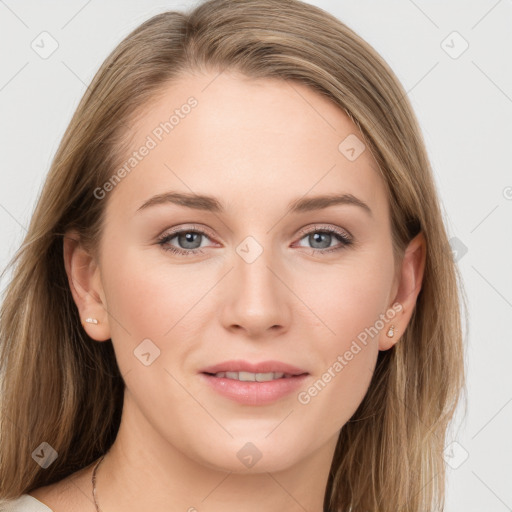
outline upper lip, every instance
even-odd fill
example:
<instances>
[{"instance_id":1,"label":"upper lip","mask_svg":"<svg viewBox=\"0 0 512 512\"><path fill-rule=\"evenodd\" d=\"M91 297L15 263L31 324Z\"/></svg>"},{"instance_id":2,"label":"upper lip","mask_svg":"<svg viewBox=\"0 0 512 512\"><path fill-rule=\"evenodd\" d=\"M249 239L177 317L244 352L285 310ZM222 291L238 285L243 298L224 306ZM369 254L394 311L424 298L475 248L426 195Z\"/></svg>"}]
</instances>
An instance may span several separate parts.
<instances>
[{"instance_id":1,"label":"upper lip","mask_svg":"<svg viewBox=\"0 0 512 512\"><path fill-rule=\"evenodd\" d=\"M292 375L299 375L309 373L297 367L283 362L270 360L253 363L242 360L229 360L202 369L200 373L209 373L213 374L221 372L240 372L263 373L279 373L279 372Z\"/></svg>"}]
</instances>

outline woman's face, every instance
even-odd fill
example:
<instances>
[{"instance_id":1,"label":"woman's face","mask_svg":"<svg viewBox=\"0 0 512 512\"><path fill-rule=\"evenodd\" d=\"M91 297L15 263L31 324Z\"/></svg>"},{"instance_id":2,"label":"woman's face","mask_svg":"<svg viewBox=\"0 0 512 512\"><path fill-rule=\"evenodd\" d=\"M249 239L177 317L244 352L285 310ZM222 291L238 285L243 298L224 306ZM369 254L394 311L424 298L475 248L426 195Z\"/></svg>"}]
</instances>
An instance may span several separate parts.
<instances>
[{"instance_id":1,"label":"woman's face","mask_svg":"<svg viewBox=\"0 0 512 512\"><path fill-rule=\"evenodd\" d=\"M172 445L196 461L211 467L242 471L258 458L254 471L273 471L285 468L325 448L331 456L339 431L361 403L369 385L379 351L392 346L385 332L401 314L392 309L398 287L391 244L390 214L384 184L369 149L363 147L361 133L342 110L305 86L278 80L256 80L229 73L181 77L135 124L132 150L120 183L98 190L98 200L108 201L99 261L99 294L108 313L99 326L87 326L92 337L112 339L118 363L127 387L123 413L150 447ZM291 365L307 375L294 378L286 393L277 393L291 381L241 383L225 377L206 377L204 369L234 360L254 364L270 361ZM328 204L319 196L342 198Z\"/></svg>"}]
</instances>

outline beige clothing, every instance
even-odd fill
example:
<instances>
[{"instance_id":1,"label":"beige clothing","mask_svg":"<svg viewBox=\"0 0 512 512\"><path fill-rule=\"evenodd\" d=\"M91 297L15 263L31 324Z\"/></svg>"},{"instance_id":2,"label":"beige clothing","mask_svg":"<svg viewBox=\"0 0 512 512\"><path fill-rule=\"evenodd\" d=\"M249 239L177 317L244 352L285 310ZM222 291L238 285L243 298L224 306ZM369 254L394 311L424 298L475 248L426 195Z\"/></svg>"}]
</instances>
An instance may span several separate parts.
<instances>
[{"instance_id":1,"label":"beige clothing","mask_svg":"<svg viewBox=\"0 0 512 512\"><path fill-rule=\"evenodd\" d=\"M24 494L15 500L11 500L0 503L0 512L53 512L50 508L35 498L28 494Z\"/></svg>"}]
</instances>

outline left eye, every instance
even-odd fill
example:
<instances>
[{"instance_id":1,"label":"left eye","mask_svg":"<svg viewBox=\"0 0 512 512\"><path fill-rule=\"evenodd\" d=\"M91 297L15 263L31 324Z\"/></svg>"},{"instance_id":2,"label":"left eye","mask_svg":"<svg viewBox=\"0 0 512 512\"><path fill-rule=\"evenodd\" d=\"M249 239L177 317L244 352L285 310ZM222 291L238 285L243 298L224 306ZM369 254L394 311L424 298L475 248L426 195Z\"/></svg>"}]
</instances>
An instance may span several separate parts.
<instances>
[{"instance_id":1,"label":"left eye","mask_svg":"<svg viewBox=\"0 0 512 512\"><path fill-rule=\"evenodd\" d=\"M306 234L301 240L307 239L315 253L318 251L321 252L330 252L338 250L350 245L352 242L351 238L346 234L330 228L326 229L316 229ZM342 244L332 247L331 245L331 241L337 240Z\"/></svg>"}]
</instances>

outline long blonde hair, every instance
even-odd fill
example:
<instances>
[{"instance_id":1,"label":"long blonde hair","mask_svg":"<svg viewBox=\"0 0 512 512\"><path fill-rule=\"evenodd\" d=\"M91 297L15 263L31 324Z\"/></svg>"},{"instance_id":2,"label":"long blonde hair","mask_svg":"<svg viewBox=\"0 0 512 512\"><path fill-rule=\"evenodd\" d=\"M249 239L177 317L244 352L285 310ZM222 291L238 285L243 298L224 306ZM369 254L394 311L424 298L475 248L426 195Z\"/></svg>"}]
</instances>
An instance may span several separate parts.
<instances>
[{"instance_id":1,"label":"long blonde hair","mask_svg":"<svg viewBox=\"0 0 512 512\"><path fill-rule=\"evenodd\" d=\"M423 285L411 320L400 342L389 350L380 352L369 390L352 418L341 429L326 488L324 508L335 511L420 511L443 509L445 489L445 472L443 454L446 432L465 385L461 317L462 284L450 249L430 165L419 127L406 93L391 69L373 48L333 15L298 0L209 0L185 13L167 11L150 18L125 38L104 61L77 108L55 156L24 241L9 264L14 270L0 313L0 362L1 378L0 429L0 498L9 499L59 480L94 461L112 445L120 423L124 387L111 342L97 343L86 335L71 294L63 262L63 234L72 227L80 233L80 242L93 251L97 250L107 198L99 202L93 192L111 177L124 152L131 119L185 70L236 70L255 78L278 78L304 84L330 99L348 114L359 128L384 177L391 209L393 244L397 257L420 230L426 238L427 252ZM57 459L45 470L33 461L32 452L45 441L59 453Z\"/></svg>"}]
</instances>

